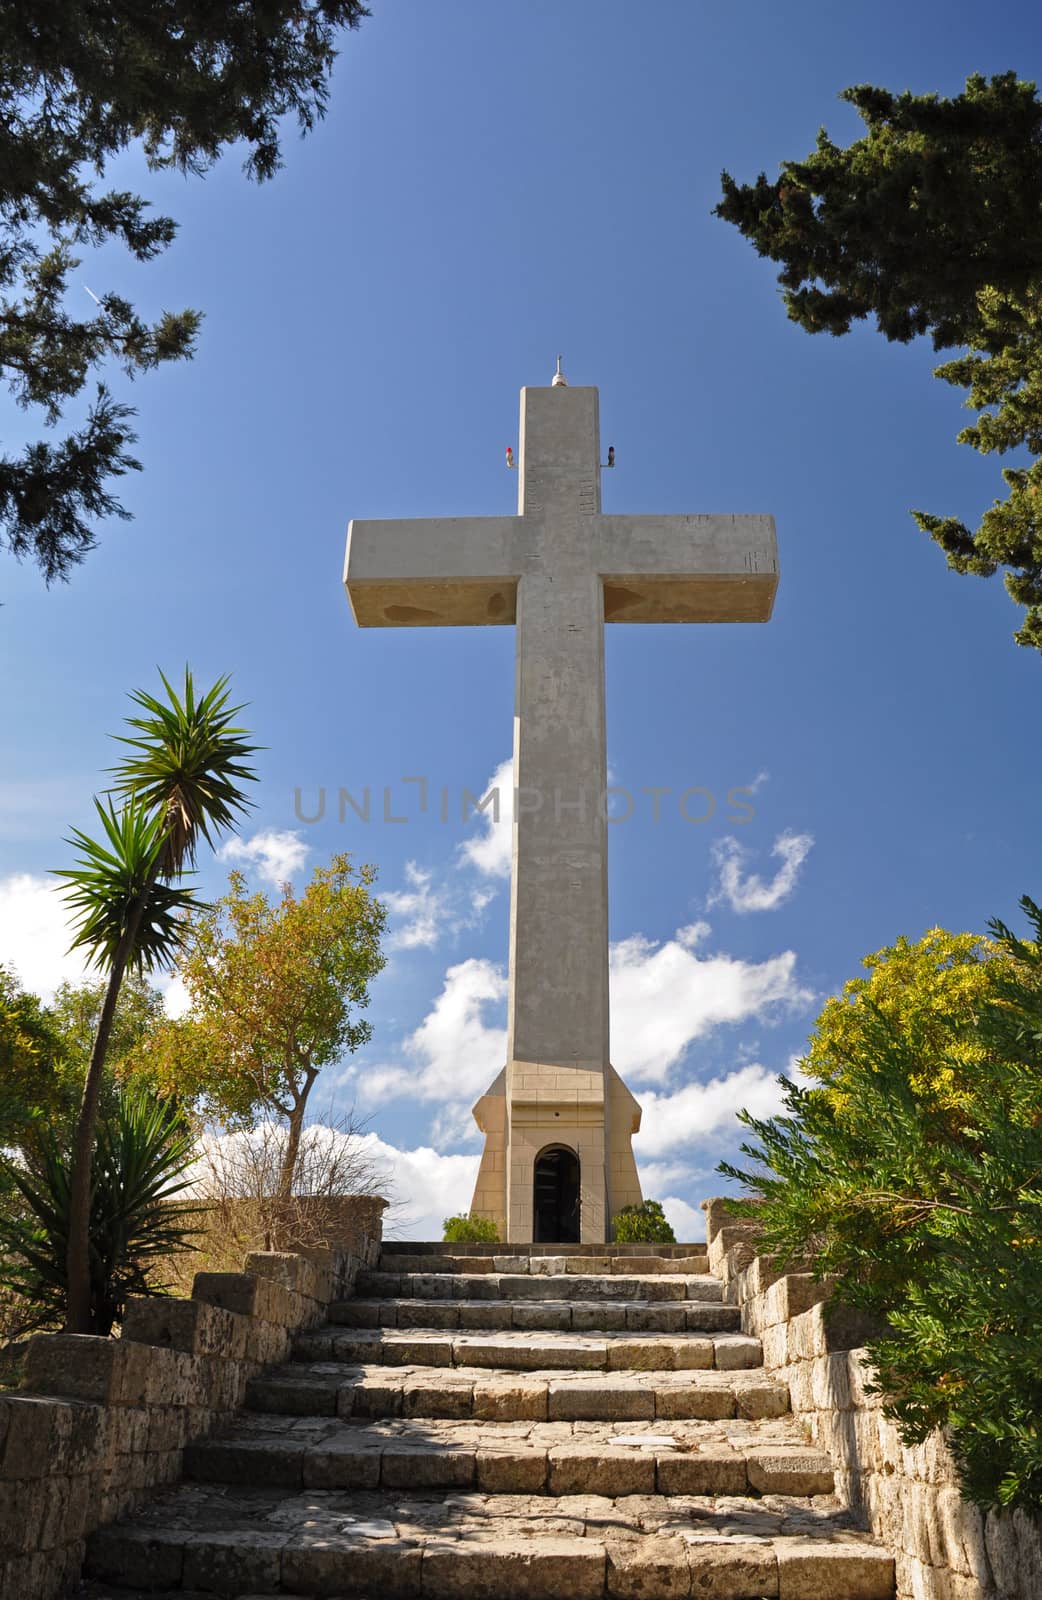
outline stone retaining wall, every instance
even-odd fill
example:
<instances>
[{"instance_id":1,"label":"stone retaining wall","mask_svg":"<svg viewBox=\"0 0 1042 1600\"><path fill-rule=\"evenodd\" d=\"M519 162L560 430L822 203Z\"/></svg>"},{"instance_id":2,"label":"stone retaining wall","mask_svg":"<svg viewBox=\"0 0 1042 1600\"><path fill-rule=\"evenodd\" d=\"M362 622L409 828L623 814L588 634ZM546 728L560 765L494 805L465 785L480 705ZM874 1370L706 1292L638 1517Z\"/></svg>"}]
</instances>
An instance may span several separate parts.
<instances>
[{"instance_id":1,"label":"stone retaining wall","mask_svg":"<svg viewBox=\"0 0 1042 1600\"><path fill-rule=\"evenodd\" d=\"M345 1232L351 1244L248 1256L243 1273L198 1273L190 1300L159 1297L130 1300L119 1339L60 1334L36 1336L30 1343L23 1391L0 1396L0 1596L29 1600L55 1600L80 1572L87 1534L125 1512L153 1488L179 1478L183 1450L241 1407L249 1380L264 1368L287 1358L294 1333L324 1320L328 1303L351 1292L358 1268L377 1264L382 1205L365 1196Z\"/></svg>"},{"instance_id":2,"label":"stone retaining wall","mask_svg":"<svg viewBox=\"0 0 1042 1600\"><path fill-rule=\"evenodd\" d=\"M833 1461L837 1494L896 1556L897 1600L1042 1600L1042 1523L1023 1514L986 1513L961 1497L955 1466L942 1433L936 1431L919 1447L902 1446L895 1425L883 1416L881 1399L864 1393L873 1376L862 1344L879 1330L863 1314L829 1303L829 1283L815 1281L810 1271L782 1270L772 1258L756 1254L756 1224L730 1216L722 1199L705 1202L711 1268L724 1280L724 1300L741 1308L743 1331L762 1340L764 1365L773 1378L789 1383L792 1411Z\"/></svg>"}]
</instances>

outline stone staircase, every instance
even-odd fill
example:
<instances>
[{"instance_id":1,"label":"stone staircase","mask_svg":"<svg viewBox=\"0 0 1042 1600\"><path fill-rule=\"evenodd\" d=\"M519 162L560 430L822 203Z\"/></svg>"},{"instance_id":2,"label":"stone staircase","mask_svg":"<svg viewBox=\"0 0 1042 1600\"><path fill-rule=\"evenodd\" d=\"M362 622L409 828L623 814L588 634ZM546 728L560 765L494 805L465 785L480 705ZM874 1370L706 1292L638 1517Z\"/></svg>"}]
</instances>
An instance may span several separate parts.
<instances>
[{"instance_id":1,"label":"stone staircase","mask_svg":"<svg viewBox=\"0 0 1042 1600\"><path fill-rule=\"evenodd\" d=\"M435 1600L807 1600L889 1600L894 1591L893 1559L856 1527L834 1497L830 1461L804 1439L788 1412L788 1391L764 1376L759 1342L742 1335L699 1246L530 1246L522 1253L489 1256L489 1246L385 1244L378 1269L360 1275L355 1298L332 1305L329 1324L297 1336L294 1361L252 1382L247 1410L227 1432L188 1447L183 1482L91 1539L84 1595L96 1600L213 1594L255 1600L278 1596L428 1596Z\"/></svg>"}]
</instances>

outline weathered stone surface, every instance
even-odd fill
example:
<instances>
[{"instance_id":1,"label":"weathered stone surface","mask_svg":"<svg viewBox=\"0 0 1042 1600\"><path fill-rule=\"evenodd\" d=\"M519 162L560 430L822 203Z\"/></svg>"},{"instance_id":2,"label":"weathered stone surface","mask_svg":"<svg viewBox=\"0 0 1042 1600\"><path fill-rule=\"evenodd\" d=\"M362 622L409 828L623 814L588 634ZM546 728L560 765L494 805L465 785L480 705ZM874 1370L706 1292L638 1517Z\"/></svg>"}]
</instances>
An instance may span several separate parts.
<instances>
[{"instance_id":1,"label":"weathered stone surface","mask_svg":"<svg viewBox=\"0 0 1042 1600\"><path fill-rule=\"evenodd\" d=\"M817 1282L811 1274L787 1274L773 1283L765 1292L763 1314L765 1327L788 1321L828 1298L830 1288L826 1282Z\"/></svg>"},{"instance_id":2,"label":"weathered stone surface","mask_svg":"<svg viewBox=\"0 0 1042 1600\"><path fill-rule=\"evenodd\" d=\"M477 1380L473 1390L473 1415L477 1418L506 1422L541 1421L548 1417L548 1386L546 1382L497 1379L487 1381Z\"/></svg>"},{"instance_id":3,"label":"weathered stone surface","mask_svg":"<svg viewBox=\"0 0 1042 1600\"><path fill-rule=\"evenodd\" d=\"M656 1390L654 1395L656 1416L663 1419L692 1418L704 1420L717 1420L733 1416L736 1408L735 1391L726 1386L677 1385Z\"/></svg>"},{"instance_id":4,"label":"weathered stone surface","mask_svg":"<svg viewBox=\"0 0 1042 1600\"><path fill-rule=\"evenodd\" d=\"M710 1369L714 1363L714 1345L712 1340L691 1337L683 1340L620 1339L610 1342L607 1347L607 1365L610 1370L642 1369L653 1370L673 1370L679 1367Z\"/></svg>"},{"instance_id":5,"label":"weathered stone surface","mask_svg":"<svg viewBox=\"0 0 1042 1600\"><path fill-rule=\"evenodd\" d=\"M269 1279L246 1273L197 1273L193 1285L192 1298L259 1321L281 1326L303 1326L309 1319L308 1314L310 1310L302 1296Z\"/></svg>"},{"instance_id":6,"label":"weathered stone surface","mask_svg":"<svg viewBox=\"0 0 1042 1600\"><path fill-rule=\"evenodd\" d=\"M91 1536L89 1548L89 1569L95 1576L130 1586L139 1585L144 1588L164 1586L173 1587L180 1584L183 1571L184 1540L157 1536L156 1531L143 1528L101 1528Z\"/></svg>"},{"instance_id":7,"label":"weathered stone surface","mask_svg":"<svg viewBox=\"0 0 1042 1600\"><path fill-rule=\"evenodd\" d=\"M144 1347L89 1335L48 1334L36 1336L30 1340L26 1363L26 1386L38 1394L49 1394L110 1405L143 1405L147 1385L150 1354Z\"/></svg>"},{"instance_id":8,"label":"weathered stone surface","mask_svg":"<svg viewBox=\"0 0 1042 1600\"><path fill-rule=\"evenodd\" d=\"M272 1375L251 1380L247 1388L247 1398L251 1408L286 1415L333 1415L337 1412L338 1384L336 1378L324 1377L315 1380L302 1376Z\"/></svg>"},{"instance_id":9,"label":"weathered stone surface","mask_svg":"<svg viewBox=\"0 0 1042 1600\"><path fill-rule=\"evenodd\" d=\"M779 1595L777 1562L771 1545L749 1542L733 1543L708 1537L688 1541L688 1557L693 1596L701 1600L747 1600L753 1596L769 1600ZM829 1600L841 1600L837 1592Z\"/></svg>"},{"instance_id":10,"label":"weathered stone surface","mask_svg":"<svg viewBox=\"0 0 1042 1600\"><path fill-rule=\"evenodd\" d=\"M549 1490L554 1495L596 1494L614 1498L621 1495L650 1494L655 1492L655 1457L638 1450L613 1448L609 1445L599 1444L592 1448L576 1443L556 1447L549 1452Z\"/></svg>"},{"instance_id":11,"label":"weathered stone surface","mask_svg":"<svg viewBox=\"0 0 1042 1600\"><path fill-rule=\"evenodd\" d=\"M687 1546L681 1538L663 1537L655 1540L653 1547L649 1549L646 1541L607 1540L606 1586L608 1595L621 1600L684 1600L691 1594L691 1575Z\"/></svg>"},{"instance_id":12,"label":"weathered stone surface","mask_svg":"<svg viewBox=\"0 0 1042 1600\"><path fill-rule=\"evenodd\" d=\"M399 1302L393 1326L400 1330L406 1330L411 1328L431 1330L456 1330L460 1325L460 1303L452 1301L430 1302L417 1300Z\"/></svg>"},{"instance_id":13,"label":"weathered stone surface","mask_svg":"<svg viewBox=\"0 0 1042 1600\"><path fill-rule=\"evenodd\" d=\"M313 1300L318 1298L322 1287L320 1269L303 1255L289 1251L267 1251L248 1254L244 1263L244 1273L265 1278L287 1289Z\"/></svg>"},{"instance_id":14,"label":"weathered stone surface","mask_svg":"<svg viewBox=\"0 0 1042 1600\"><path fill-rule=\"evenodd\" d=\"M426 1448L418 1444L411 1444L398 1448L384 1450L381 1460L381 1483L384 1487L410 1490L471 1488L476 1482L475 1452L464 1448L442 1449L435 1445Z\"/></svg>"},{"instance_id":15,"label":"weathered stone surface","mask_svg":"<svg viewBox=\"0 0 1042 1600\"><path fill-rule=\"evenodd\" d=\"M381 1466L381 1451L378 1443L352 1433L333 1435L302 1452L302 1482L305 1488L340 1489L375 1489L380 1482Z\"/></svg>"},{"instance_id":16,"label":"weathered stone surface","mask_svg":"<svg viewBox=\"0 0 1042 1600\"><path fill-rule=\"evenodd\" d=\"M439 1418L468 1417L474 1414L474 1380L466 1378L418 1376L407 1376L402 1383L402 1415Z\"/></svg>"},{"instance_id":17,"label":"weathered stone surface","mask_svg":"<svg viewBox=\"0 0 1042 1600\"><path fill-rule=\"evenodd\" d=\"M284 1540L282 1535L251 1531L247 1538L239 1533L214 1531L190 1536L184 1547L182 1582L185 1588L197 1588L227 1594L240 1594L251 1589L270 1592L279 1585L281 1570L281 1551Z\"/></svg>"},{"instance_id":18,"label":"weathered stone surface","mask_svg":"<svg viewBox=\"0 0 1042 1600\"><path fill-rule=\"evenodd\" d=\"M281 1569L283 1589L297 1589L307 1595L334 1595L345 1592L396 1597L414 1596L420 1593L421 1549L398 1540L375 1542L341 1536L324 1537L305 1534L287 1544L282 1555Z\"/></svg>"},{"instance_id":19,"label":"weathered stone surface","mask_svg":"<svg viewBox=\"0 0 1042 1600\"><path fill-rule=\"evenodd\" d=\"M247 1323L245 1318L204 1302L163 1296L128 1299L121 1331L123 1339L159 1346L166 1346L194 1356L219 1356L242 1361L246 1350Z\"/></svg>"},{"instance_id":20,"label":"weathered stone surface","mask_svg":"<svg viewBox=\"0 0 1042 1600\"><path fill-rule=\"evenodd\" d=\"M546 1450L535 1448L479 1448L475 1452L477 1488L485 1494L540 1494L547 1488L548 1458Z\"/></svg>"},{"instance_id":21,"label":"weathered stone surface","mask_svg":"<svg viewBox=\"0 0 1042 1600\"><path fill-rule=\"evenodd\" d=\"M830 1462L818 1452L793 1448L766 1450L755 1448L748 1457L748 1480L751 1488L761 1493L806 1496L831 1493L833 1489L833 1476Z\"/></svg>"},{"instance_id":22,"label":"weathered stone surface","mask_svg":"<svg viewBox=\"0 0 1042 1600\"><path fill-rule=\"evenodd\" d=\"M715 1339L713 1344L714 1364L718 1370L741 1370L759 1367L762 1362L762 1351L760 1341L741 1335L721 1335Z\"/></svg>"},{"instance_id":23,"label":"weathered stone surface","mask_svg":"<svg viewBox=\"0 0 1042 1600\"><path fill-rule=\"evenodd\" d=\"M784 1416L789 1412L789 1396L781 1385L763 1383L759 1385L740 1385L735 1388L736 1413L740 1417L759 1420Z\"/></svg>"},{"instance_id":24,"label":"weathered stone surface","mask_svg":"<svg viewBox=\"0 0 1042 1600\"><path fill-rule=\"evenodd\" d=\"M741 1495L747 1493L747 1475L746 1462L742 1455L731 1449L717 1449L705 1448L694 1454L663 1454L659 1459L657 1469L657 1485L660 1493L671 1495Z\"/></svg>"},{"instance_id":25,"label":"weathered stone surface","mask_svg":"<svg viewBox=\"0 0 1042 1600\"><path fill-rule=\"evenodd\" d=\"M653 1333L681 1333L688 1327L687 1308L683 1303L657 1302L653 1304L627 1304L624 1311L625 1327L630 1331Z\"/></svg>"},{"instance_id":26,"label":"weathered stone surface","mask_svg":"<svg viewBox=\"0 0 1042 1600\"><path fill-rule=\"evenodd\" d=\"M778 1600L836 1600L839 1595L845 1600L889 1600L894 1588L894 1566L892 1557L875 1546L867 1544L831 1544L818 1540L797 1541L779 1540L775 1542L778 1566Z\"/></svg>"},{"instance_id":27,"label":"weathered stone surface","mask_svg":"<svg viewBox=\"0 0 1042 1600\"><path fill-rule=\"evenodd\" d=\"M518 1329L526 1329L570 1331L572 1326L572 1309L570 1305L554 1303L535 1303L531 1305L520 1304L513 1307L511 1319L512 1327Z\"/></svg>"},{"instance_id":28,"label":"weathered stone surface","mask_svg":"<svg viewBox=\"0 0 1042 1600\"><path fill-rule=\"evenodd\" d=\"M460 1318L459 1327L464 1330L493 1330L513 1326L512 1309L509 1303L487 1301L461 1301L459 1307Z\"/></svg>"},{"instance_id":29,"label":"weathered stone surface","mask_svg":"<svg viewBox=\"0 0 1042 1600\"><path fill-rule=\"evenodd\" d=\"M187 1478L228 1483L248 1483L273 1487L298 1488L302 1482L304 1447L302 1443L295 1446L291 1439L266 1440L247 1437L201 1441L185 1450L184 1469Z\"/></svg>"},{"instance_id":30,"label":"weathered stone surface","mask_svg":"<svg viewBox=\"0 0 1042 1600\"><path fill-rule=\"evenodd\" d=\"M439 1600L479 1600L515 1596L520 1600L545 1600L548 1595L568 1596L568 1600L598 1600L604 1591L606 1558L603 1546L592 1540L544 1538L522 1547L509 1541L488 1540L469 1547L456 1542L427 1545L422 1556L422 1592Z\"/></svg>"},{"instance_id":31,"label":"weathered stone surface","mask_svg":"<svg viewBox=\"0 0 1042 1600\"><path fill-rule=\"evenodd\" d=\"M550 1381L548 1397L548 1415L550 1419L573 1420L579 1419L600 1420L649 1420L655 1416L655 1391L635 1384L631 1387L564 1380L559 1382Z\"/></svg>"}]
</instances>

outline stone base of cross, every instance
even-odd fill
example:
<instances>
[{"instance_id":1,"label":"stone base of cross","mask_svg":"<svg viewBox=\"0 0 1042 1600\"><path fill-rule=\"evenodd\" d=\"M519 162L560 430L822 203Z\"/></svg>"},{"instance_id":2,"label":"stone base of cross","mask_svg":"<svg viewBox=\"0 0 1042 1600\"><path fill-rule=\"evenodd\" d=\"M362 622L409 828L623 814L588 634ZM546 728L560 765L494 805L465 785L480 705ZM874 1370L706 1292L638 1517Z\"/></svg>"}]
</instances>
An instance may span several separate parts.
<instances>
[{"instance_id":1,"label":"stone base of cross","mask_svg":"<svg viewBox=\"0 0 1042 1600\"><path fill-rule=\"evenodd\" d=\"M642 1199L630 1138L640 1127L640 1107L609 1062L606 754L604 659L604 622L763 622L770 618L778 578L774 519L764 515L654 516L601 514L598 396L596 388L569 388L560 377L550 387L522 389L518 516L351 523L344 583L359 626L516 625L513 848L511 891L507 1062L473 1112L486 1140L471 1211L496 1221L501 1240L512 1242L605 1242L617 1211Z\"/></svg>"}]
</instances>

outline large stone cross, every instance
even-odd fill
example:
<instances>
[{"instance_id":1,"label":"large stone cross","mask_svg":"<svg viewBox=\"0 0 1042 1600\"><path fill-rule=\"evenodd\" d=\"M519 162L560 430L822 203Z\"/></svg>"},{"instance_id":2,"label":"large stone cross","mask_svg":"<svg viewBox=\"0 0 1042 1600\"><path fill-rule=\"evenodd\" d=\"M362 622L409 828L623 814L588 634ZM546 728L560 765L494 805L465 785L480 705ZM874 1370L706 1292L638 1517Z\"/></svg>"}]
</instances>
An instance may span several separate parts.
<instances>
[{"instance_id":1,"label":"large stone cross","mask_svg":"<svg viewBox=\"0 0 1042 1600\"><path fill-rule=\"evenodd\" d=\"M604 622L766 622L778 582L774 520L768 515L602 515L598 393L594 387L568 387L559 375L550 387L521 390L518 516L351 522L344 582L359 626L515 625L516 629L513 824L507 1062L474 1113L487 1138L472 1209L497 1221L502 1239L606 1241L612 1214L642 1197L629 1141L639 1126L640 1109L609 1063L609 1022Z\"/></svg>"}]
</instances>

